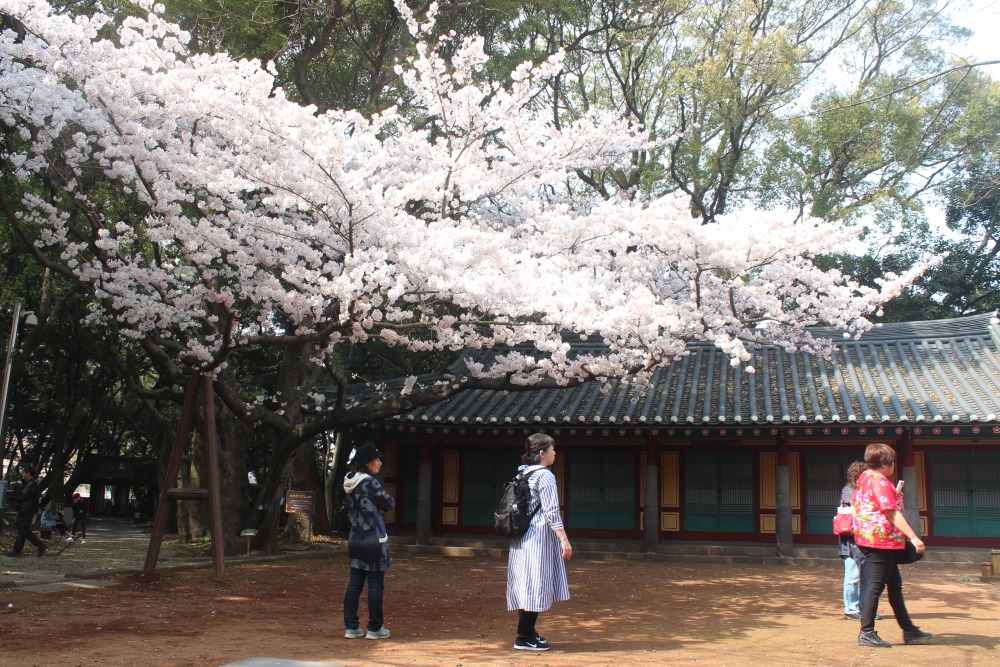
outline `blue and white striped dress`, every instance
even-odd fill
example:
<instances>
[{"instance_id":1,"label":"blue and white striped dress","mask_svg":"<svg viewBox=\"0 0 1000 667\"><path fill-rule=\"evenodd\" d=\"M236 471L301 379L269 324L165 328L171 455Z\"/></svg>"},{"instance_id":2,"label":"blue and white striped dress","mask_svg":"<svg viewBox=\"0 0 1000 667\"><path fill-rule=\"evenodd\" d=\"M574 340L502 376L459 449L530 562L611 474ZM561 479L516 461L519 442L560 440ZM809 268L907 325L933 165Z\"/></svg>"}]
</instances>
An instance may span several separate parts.
<instances>
[{"instance_id":1,"label":"blue and white striped dress","mask_svg":"<svg viewBox=\"0 0 1000 667\"><path fill-rule=\"evenodd\" d=\"M531 475L529 482L532 497L529 512L540 506L533 516L528 530L522 537L511 542L509 553L507 587L507 610L523 610L533 612L542 612L548 610L553 602L568 600L570 596L561 545L553 528L563 528L555 476L548 468L542 467ZM521 465L518 471L538 467Z\"/></svg>"}]
</instances>

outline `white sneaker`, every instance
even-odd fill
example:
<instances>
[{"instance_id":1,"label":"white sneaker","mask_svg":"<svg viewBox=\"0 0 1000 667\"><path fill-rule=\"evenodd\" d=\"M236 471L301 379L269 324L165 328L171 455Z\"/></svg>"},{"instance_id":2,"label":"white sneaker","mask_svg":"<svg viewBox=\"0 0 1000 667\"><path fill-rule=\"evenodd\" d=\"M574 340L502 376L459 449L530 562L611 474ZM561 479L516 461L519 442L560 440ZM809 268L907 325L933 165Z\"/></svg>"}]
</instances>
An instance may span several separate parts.
<instances>
[{"instance_id":1,"label":"white sneaker","mask_svg":"<svg viewBox=\"0 0 1000 667\"><path fill-rule=\"evenodd\" d=\"M390 631L384 626L376 631L368 630L365 636L366 639L373 640L384 639L390 637Z\"/></svg>"},{"instance_id":2,"label":"white sneaker","mask_svg":"<svg viewBox=\"0 0 1000 667\"><path fill-rule=\"evenodd\" d=\"M67 536L64 538L64 541L68 543L73 542L73 537L71 536Z\"/></svg>"},{"instance_id":3,"label":"white sneaker","mask_svg":"<svg viewBox=\"0 0 1000 667\"><path fill-rule=\"evenodd\" d=\"M83 544L86 544L87 542L87 540L86 539L82 539L79 541Z\"/></svg>"}]
</instances>

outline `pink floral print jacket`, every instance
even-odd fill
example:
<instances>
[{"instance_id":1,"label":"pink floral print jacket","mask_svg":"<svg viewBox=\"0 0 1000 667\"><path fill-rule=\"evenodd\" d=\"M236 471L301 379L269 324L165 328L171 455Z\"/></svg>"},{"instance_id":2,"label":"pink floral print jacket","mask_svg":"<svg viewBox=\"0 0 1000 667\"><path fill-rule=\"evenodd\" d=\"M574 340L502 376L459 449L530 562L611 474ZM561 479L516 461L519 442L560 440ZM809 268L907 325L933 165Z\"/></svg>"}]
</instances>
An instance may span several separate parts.
<instances>
[{"instance_id":1,"label":"pink floral print jacket","mask_svg":"<svg viewBox=\"0 0 1000 667\"><path fill-rule=\"evenodd\" d=\"M867 469L859 478L851 503L855 513L855 530L854 537L857 545L870 548L895 550L905 548L905 536L888 518L885 513L888 510L902 511L902 498L893 485L885 476L875 470Z\"/></svg>"}]
</instances>

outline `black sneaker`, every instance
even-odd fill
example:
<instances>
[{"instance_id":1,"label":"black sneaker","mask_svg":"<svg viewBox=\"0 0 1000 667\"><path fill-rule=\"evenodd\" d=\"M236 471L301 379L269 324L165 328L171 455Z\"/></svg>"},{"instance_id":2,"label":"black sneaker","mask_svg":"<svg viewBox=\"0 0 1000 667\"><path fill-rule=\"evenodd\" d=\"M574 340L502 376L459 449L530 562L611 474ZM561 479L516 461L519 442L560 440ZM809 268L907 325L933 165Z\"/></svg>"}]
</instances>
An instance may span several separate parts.
<instances>
[{"instance_id":1,"label":"black sneaker","mask_svg":"<svg viewBox=\"0 0 1000 667\"><path fill-rule=\"evenodd\" d=\"M845 614L845 620L860 621L861 617L859 613L852 613L848 614Z\"/></svg>"},{"instance_id":2,"label":"black sneaker","mask_svg":"<svg viewBox=\"0 0 1000 667\"><path fill-rule=\"evenodd\" d=\"M528 639L528 638L517 637L514 643L514 649L518 650L539 651L545 651L551 648L547 643L541 643L535 638Z\"/></svg>"},{"instance_id":3,"label":"black sneaker","mask_svg":"<svg viewBox=\"0 0 1000 667\"><path fill-rule=\"evenodd\" d=\"M550 648L550 646L545 638L542 637L536 633L535 636L535 642L539 645L543 645L547 647L548 648Z\"/></svg>"},{"instance_id":4,"label":"black sneaker","mask_svg":"<svg viewBox=\"0 0 1000 667\"><path fill-rule=\"evenodd\" d=\"M44 556L47 550L47 545L45 544L41 544L43 545L38 548L38 557L40 557Z\"/></svg>"},{"instance_id":5,"label":"black sneaker","mask_svg":"<svg viewBox=\"0 0 1000 667\"><path fill-rule=\"evenodd\" d=\"M858 637L858 646L877 648L888 648L893 645L881 639L875 631L867 632L862 631Z\"/></svg>"},{"instance_id":6,"label":"black sneaker","mask_svg":"<svg viewBox=\"0 0 1000 667\"><path fill-rule=\"evenodd\" d=\"M915 626L913 628L904 632L904 644L923 644L929 641L933 637L932 633L924 632Z\"/></svg>"}]
</instances>

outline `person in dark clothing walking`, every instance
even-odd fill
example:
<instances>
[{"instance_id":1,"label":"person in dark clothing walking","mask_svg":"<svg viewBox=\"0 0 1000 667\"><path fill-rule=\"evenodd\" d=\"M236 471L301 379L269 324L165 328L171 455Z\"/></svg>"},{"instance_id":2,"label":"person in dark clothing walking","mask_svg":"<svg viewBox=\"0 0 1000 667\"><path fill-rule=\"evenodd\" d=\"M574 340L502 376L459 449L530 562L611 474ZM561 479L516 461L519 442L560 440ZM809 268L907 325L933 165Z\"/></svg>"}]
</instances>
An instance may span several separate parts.
<instances>
[{"instance_id":1,"label":"person in dark clothing walking","mask_svg":"<svg viewBox=\"0 0 1000 667\"><path fill-rule=\"evenodd\" d=\"M383 623L383 600L385 572L390 565L388 539L383 514L394 508L394 500L375 477L382 466L382 455L374 444L366 444L357 450L350 464L353 470L346 475L344 482L348 514L351 526L348 542L348 553L350 561L350 578L345 592L344 607L345 638L386 639L391 634ZM368 618L367 632L361 629L358 609L361 592L367 581L368 590Z\"/></svg>"},{"instance_id":2,"label":"person in dark clothing walking","mask_svg":"<svg viewBox=\"0 0 1000 667\"><path fill-rule=\"evenodd\" d=\"M81 531L81 536L80 543L86 544L87 510L88 498L83 498L80 493L73 493L73 523L71 529L71 541L76 539L78 526Z\"/></svg>"},{"instance_id":3,"label":"person in dark clothing walking","mask_svg":"<svg viewBox=\"0 0 1000 667\"><path fill-rule=\"evenodd\" d=\"M38 548L38 557L44 556L47 545L32 533L32 525L39 508L41 490L35 476L35 470L29 466L21 466L21 477L24 485L17 510L17 535L13 550L9 555L13 557L20 557L26 540L30 542Z\"/></svg>"}]
</instances>

